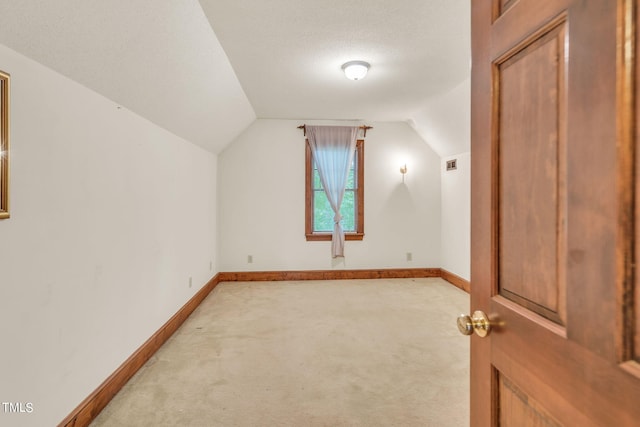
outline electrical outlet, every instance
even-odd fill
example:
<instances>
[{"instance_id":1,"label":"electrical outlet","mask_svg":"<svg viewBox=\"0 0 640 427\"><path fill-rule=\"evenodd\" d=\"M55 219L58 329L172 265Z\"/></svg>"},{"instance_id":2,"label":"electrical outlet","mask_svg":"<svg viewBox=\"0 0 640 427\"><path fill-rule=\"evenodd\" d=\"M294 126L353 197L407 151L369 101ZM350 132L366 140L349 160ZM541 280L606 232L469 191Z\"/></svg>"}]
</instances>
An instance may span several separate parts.
<instances>
[{"instance_id":1,"label":"electrical outlet","mask_svg":"<svg viewBox=\"0 0 640 427\"><path fill-rule=\"evenodd\" d=\"M247 263L253 263L253 257L252 255L248 255L247 258Z\"/></svg>"},{"instance_id":2,"label":"electrical outlet","mask_svg":"<svg viewBox=\"0 0 640 427\"><path fill-rule=\"evenodd\" d=\"M192 286L192 277L189 277L189 285L188 285L190 289Z\"/></svg>"},{"instance_id":3,"label":"electrical outlet","mask_svg":"<svg viewBox=\"0 0 640 427\"><path fill-rule=\"evenodd\" d=\"M406 260L408 261L412 261L412 254L411 252L407 252L406 255Z\"/></svg>"}]
</instances>

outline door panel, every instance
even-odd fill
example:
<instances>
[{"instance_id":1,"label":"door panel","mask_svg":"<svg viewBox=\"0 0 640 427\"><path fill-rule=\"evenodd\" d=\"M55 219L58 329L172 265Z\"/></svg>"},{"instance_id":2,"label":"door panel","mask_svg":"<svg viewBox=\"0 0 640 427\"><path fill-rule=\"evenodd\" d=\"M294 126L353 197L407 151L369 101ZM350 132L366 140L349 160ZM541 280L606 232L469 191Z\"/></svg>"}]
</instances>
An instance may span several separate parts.
<instances>
[{"instance_id":1,"label":"door panel","mask_svg":"<svg viewBox=\"0 0 640 427\"><path fill-rule=\"evenodd\" d=\"M491 308L493 316L505 325L492 335L491 362L492 367L510 379L528 396L535 400L564 426L639 426L638 398L640 389L637 379L618 366L616 362L610 362L572 341L551 327L541 327L530 312L519 312L517 305L501 297L495 297ZM480 424L472 421L471 426L491 426L500 424Z\"/></svg>"},{"instance_id":2,"label":"door panel","mask_svg":"<svg viewBox=\"0 0 640 427\"><path fill-rule=\"evenodd\" d=\"M637 0L472 0L472 232L471 309L488 312L494 330L485 338L471 336L471 426L640 426L640 366L637 362L640 348L640 293L635 268L640 256L640 202L640 175L636 160L640 118L636 108L638 73L636 48L638 12Z\"/></svg>"},{"instance_id":3,"label":"door panel","mask_svg":"<svg viewBox=\"0 0 640 427\"><path fill-rule=\"evenodd\" d=\"M499 121L497 133L499 172L499 270L498 285L500 294L543 316L564 325L566 286L564 267L566 263L565 212L566 199L565 180L565 92L564 88L565 64L565 22L560 22L545 32L524 42L508 55L498 60L494 67L494 87L500 88L496 91Z\"/></svg>"},{"instance_id":4,"label":"door panel","mask_svg":"<svg viewBox=\"0 0 640 427\"><path fill-rule=\"evenodd\" d=\"M534 427L561 427L561 424L554 419L547 410L524 392L505 376L498 374L498 388L499 402L498 409L499 413L498 417L500 426L505 427L521 427L524 425ZM514 423L515 419L519 422Z\"/></svg>"},{"instance_id":5,"label":"door panel","mask_svg":"<svg viewBox=\"0 0 640 427\"><path fill-rule=\"evenodd\" d=\"M495 13L494 11L495 19L499 17L509 9L517 0L494 0L495 5L494 7Z\"/></svg>"}]
</instances>

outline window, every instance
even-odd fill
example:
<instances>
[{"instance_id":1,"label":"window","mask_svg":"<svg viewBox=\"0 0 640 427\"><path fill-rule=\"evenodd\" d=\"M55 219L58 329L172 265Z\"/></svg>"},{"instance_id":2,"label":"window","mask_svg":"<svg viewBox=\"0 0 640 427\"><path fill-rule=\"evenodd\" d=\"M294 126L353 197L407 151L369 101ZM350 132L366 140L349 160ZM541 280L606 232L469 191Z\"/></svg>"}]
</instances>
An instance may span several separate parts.
<instances>
[{"instance_id":1,"label":"window","mask_svg":"<svg viewBox=\"0 0 640 427\"><path fill-rule=\"evenodd\" d=\"M306 217L305 224L307 241L331 240L333 228L333 221L334 213L325 195L307 139L306 148ZM358 140L356 144L356 150L349 175L341 208L342 224L345 235L345 240L362 240L364 235L364 140Z\"/></svg>"}]
</instances>

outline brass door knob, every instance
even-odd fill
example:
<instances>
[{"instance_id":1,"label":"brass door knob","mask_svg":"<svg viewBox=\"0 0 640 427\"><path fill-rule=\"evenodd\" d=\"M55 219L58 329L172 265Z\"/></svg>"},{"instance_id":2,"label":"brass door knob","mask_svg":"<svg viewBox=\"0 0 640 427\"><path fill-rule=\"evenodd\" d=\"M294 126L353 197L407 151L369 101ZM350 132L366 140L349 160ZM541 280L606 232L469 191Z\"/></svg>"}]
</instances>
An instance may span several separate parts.
<instances>
[{"instance_id":1,"label":"brass door knob","mask_svg":"<svg viewBox=\"0 0 640 427\"><path fill-rule=\"evenodd\" d=\"M483 311L477 310L470 316L462 314L457 318L457 325L461 334L466 335L472 335L474 330L478 336L485 337L491 332L491 325L488 316Z\"/></svg>"}]
</instances>

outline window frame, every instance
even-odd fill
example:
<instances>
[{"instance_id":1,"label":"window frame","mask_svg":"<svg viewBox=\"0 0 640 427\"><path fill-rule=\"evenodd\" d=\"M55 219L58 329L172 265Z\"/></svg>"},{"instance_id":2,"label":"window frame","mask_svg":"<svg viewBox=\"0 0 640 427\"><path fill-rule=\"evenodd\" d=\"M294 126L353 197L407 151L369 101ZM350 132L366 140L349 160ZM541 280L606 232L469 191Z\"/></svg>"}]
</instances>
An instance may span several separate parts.
<instances>
[{"instance_id":1,"label":"window frame","mask_svg":"<svg viewBox=\"0 0 640 427\"><path fill-rule=\"evenodd\" d=\"M354 158L356 163L355 201L356 213L356 232L345 232L345 240L363 240L364 234L364 139L357 139ZM307 241L330 241L332 238L332 232L313 232L313 216L314 212L313 199L313 163L312 154L308 139L305 140L305 173L306 177L305 182L305 235Z\"/></svg>"},{"instance_id":2,"label":"window frame","mask_svg":"<svg viewBox=\"0 0 640 427\"><path fill-rule=\"evenodd\" d=\"M10 116L9 107L10 75L0 70L0 220L10 218L9 207L9 190L10 168L10 154L9 131L9 124Z\"/></svg>"}]
</instances>

